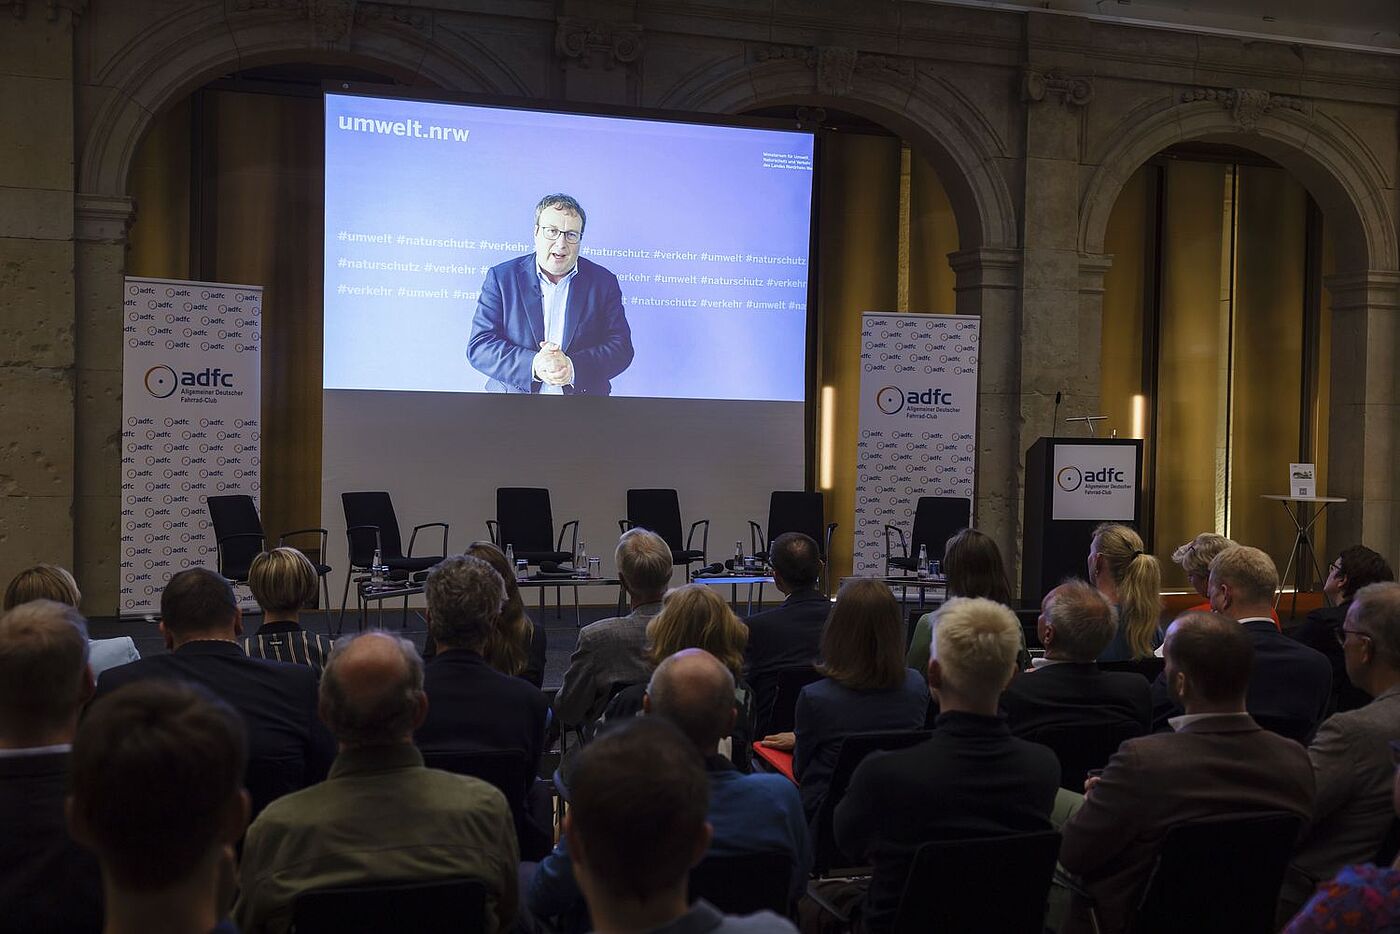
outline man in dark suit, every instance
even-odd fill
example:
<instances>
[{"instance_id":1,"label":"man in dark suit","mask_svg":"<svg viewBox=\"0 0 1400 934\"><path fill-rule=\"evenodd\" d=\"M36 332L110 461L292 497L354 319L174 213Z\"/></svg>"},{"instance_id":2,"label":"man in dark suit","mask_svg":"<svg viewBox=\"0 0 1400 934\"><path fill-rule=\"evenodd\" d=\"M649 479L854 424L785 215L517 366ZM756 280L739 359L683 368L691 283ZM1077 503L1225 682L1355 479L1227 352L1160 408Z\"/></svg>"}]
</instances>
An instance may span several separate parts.
<instances>
[{"instance_id":1,"label":"man in dark suit","mask_svg":"<svg viewBox=\"0 0 1400 934\"><path fill-rule=\"evenodd\" d=\"M85 621L74 607L40 599L17 606L0 618L0 932L100 932L103 925L102 880L97 860L69 837L64 814L64 797L69 771L71 746L81 708L92 695L93 681L88 665L88 644Z\"/></svg>"},{"instance_id":2,"label":"man in dark suit","mask_svg":"<svg viewBox=\"0 0 1400 934\"><path fill-rule=\"evenodd\" d=\"M542 755L548 705L541 691L524 680L498 672L487 663L481 653L505 599L505 586L498 573L482 559L461 555L446 558L429 572L425 589L429 627L437 644L437 654L425 664L424 689L430 701L427 716L414 735L414 742L432 764L433 753L518 751L527 768L527 781L517 794L508 796L513 809L522 852L528 858L538 858L548 851L548 803L543 802L544 823L531 819L526 804Z\"/></svg>"},{"instance_id":3,"label":"man in dark suit","mask_svg":"<svg viewBox=\"0 0 1400 934\"><path fill-rule=\"evenodd\" d=\"M771 543L769 554L775 586L788 598L778 607L755 614L746 620L750 633L745 655L745 677L754 692L759 737L773 731L767 728L777 690L777 675L782 669L814 666L818 659L821 634L831 608L831 602L818 588L822 567L818 544L804 533L790 532L779 536Z\"/></svg>"},{"instance_id":4,"label":"man in dark suit","mask_svg":"<svg viewBox=\"0 0 1400 934\"><path fill-rule=\"evenodd\" d=\"M1372 698L1349 679L1342 648L1337 636L1356 591L1373 583L1394 581L1394 572L1381 554L1362 545L1354 545L1342 550L1330 565L1323 589L1332 604L1310 612L1293 637L1303 644L1320 652L1328 658L1333 670L1332 694L1330 708L1333 712L1352 710L1367 705Z\"/></svg>"},{"instance_id":5,"label":"man in dark suit","mask_svg":"<svg viewBox=\"0 0 1400 934\"><path fill-rule=\"evenodd\" d=\"M1014 735L1025 736L1045 727L1106 726L1127 722L1138 724L1145 733L1151 720L1151 700L1148 680L1134 673L1101 671L1095 660L1112 639L1115 626L1110 605L1094 586L1074 579L1051 590L1044 599L1036 628L1046 655L1033 661L1033 669L1015 677L1002 696L1001 705Z\"/></svg>"},{"instance_id":6,"label":"man in dark suit","mask_svg":"<svg viewBox=\"0 0 1400 934\"><path fill-rule=\"evenodd\" d=\"M1172 719L1173 732L1126 740L1098 779L1088 779L1083 804L1064 825L1060 861L1064 868L1080 877L1097 903L1103 932L1124 931L1166 830L1177 823L1226 814L1288 812L1308 821L1313 807L1314 781L1307 755L1300 745L1261 729L1245 710L1251 667L1257 660L1252 632L1215 613L1188 612L1170 626L1164 645L1166 681L1185 713ZM1084 905L1076 903L1067 930L1085 930Z\"/></svg>"},{"instance_id":7,"label":"man in dark suit","mask_svg":"<svg viewBox=\"0 0 1400 934\"><path fill-rule=\"evenodd\" d=\"M1237 545L1219 553L1211 562L1207 593L1214 611L1238 622L1251 638L1254 650L1254 663L1248 686L1247 709L1251 715L1262 719L1265 726L1306 744L1325 714L1332 686L1332 668L1324 656L1279 632L1270 615L1279 580L1274 561L1261 549ZM1182 713L1164 672L1153 685L1154 729L1164 730L1169 719Z\"/></svg>"},{"instance_id":8,"label":"man in dark suit","mask_svg":"<svg viewBox=\"0 0 1400 934\"><path fill-rule=\"evenodd\" d=\"M534 252L494 266L488 272L482 286L467 349L469 364L489 378L485 389L493 392L609 395L611 379L629 367L634 353L617 277L602 266L577 256L587 217L576 199L564 194L545 195L535 208Z\"/></svg>"},{"instance_id":9,"label":"man in dark suit","mask_svg":"<svg viewBox=\"0 0 1400 934\"><path fill-rule=\"evenodd\" d=\"M149 678L180 679L203 685L242 714L248 729L249 754L246 784L252 798L255 814L274 798L324 779L335 752L334 740L317 718L317 680L310 667L247 657L236 641L242 633L241 614L229 582L206 568L193 568L174 574L162 593L160 630L169 651L105 671L98 680L96 693L99 698L126 684Z\"/></svg>"},{"instance_id":10,"label":"man in dark suit","mask_svg":"<svg viewBox=\"0 0 1400 934\"><path fill-rule=\"evenodd\" d=\"M903 751L870 754L854 771L849 788L833 815L836 840L844 854L872 863L874 871L861 913L865 929L873 934L882 934L891 928L914 854L920 845L931 840L990 836L1048 830L1060 777L1059 763L1051 749L1015 738L997 714L998 697L1014 674L1022 633L1016 616L1007 607L986 599L964 599L949 604L940 612L927 679L941 709L931 739Z\"/></svg>"}]
</instances>

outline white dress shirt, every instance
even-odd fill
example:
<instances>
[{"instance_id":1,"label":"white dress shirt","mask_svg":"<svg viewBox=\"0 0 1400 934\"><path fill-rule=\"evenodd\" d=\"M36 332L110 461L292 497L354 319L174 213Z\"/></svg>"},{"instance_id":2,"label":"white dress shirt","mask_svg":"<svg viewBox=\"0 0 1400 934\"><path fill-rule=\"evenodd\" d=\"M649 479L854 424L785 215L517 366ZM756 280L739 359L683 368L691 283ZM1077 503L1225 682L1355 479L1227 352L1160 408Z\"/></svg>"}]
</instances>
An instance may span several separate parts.
<instances>
[{"instance_id":1,"label":"white dress shirt","mask_svg":"<svg viewBox=\"0 0 1400 934\"><path fill-rule=\"evenodd\" d=\"M551 282L542 270L537 270L541 286L545 337L545 341L554 343L562 349L564 345L565 322L571 283L578 271L577 263L558 283ZM540 394L563 394L563 387L546 383L541 386Z\"/></svg>"}]
</instances>

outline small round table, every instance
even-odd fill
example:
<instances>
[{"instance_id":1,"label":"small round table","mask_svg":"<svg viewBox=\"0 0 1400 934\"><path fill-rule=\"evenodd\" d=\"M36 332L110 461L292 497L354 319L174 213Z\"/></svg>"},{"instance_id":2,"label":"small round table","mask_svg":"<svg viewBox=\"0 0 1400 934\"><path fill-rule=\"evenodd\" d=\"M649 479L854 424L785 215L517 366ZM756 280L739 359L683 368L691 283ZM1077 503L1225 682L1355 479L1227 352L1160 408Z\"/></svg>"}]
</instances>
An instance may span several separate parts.
<instances>
[{"instance_id":1,"label":"small round table","mask_svg":"<svg viewBox=\"0 0 1400 934\"><path fill-rule=\"evenodd\" d=\"M1320 580L1325 582L1326 576L1317 562L1310 531L1331 504L1347 502L1345 498L1317 496L1308 497L1272 494L1264 494L1262 498L1281 502L1295 527L1296 534L1286 567L1280 577L1280 582L1274 605L1275 611L1281 601L1282 588L1290 570L1294 571L1295 587L1291 612L1296 615L1297 594L1300 589L1303 572L1303 554L1307 555ZM1320 507L1309 516L1304 511L1304 504L1316 504Z\"/></svg>"}]
</instances>

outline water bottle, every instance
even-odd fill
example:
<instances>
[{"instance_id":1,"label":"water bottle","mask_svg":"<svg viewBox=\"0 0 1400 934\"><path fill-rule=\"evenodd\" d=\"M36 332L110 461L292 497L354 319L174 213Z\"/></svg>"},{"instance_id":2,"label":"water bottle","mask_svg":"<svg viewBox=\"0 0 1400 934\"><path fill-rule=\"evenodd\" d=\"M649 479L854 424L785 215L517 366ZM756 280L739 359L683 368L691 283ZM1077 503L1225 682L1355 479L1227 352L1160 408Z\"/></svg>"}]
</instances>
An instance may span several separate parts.
<instances>
[{"instance_id":1,"label":"water bottle","mask_svg":"<svg viewBox=\"0 0 1400 934\"><path fill-rule=\"evenodd\" d=\"M930 576L929 562L926 545L921 544L919 548L917 563L917 573L920 578L926 578Z\"/></svg>"},{"instance_id":2,"label":"water bottle","mask_svg":"<svg viewBox=\"0 0 1400 934\"><path fill-rule=\"evenodd\" d=\"M579 539L573 562L575 576L580 577L587 577L587 555L585 542Z\"/></svg>"},{"instance_id":3,"label":"water bottle","mask_svg":"<svg viewBox=\"0 0 1400 934\"><path fill-rule=\"evenodd\" d=\"M516 565L513 547L513 544L507 544L505 548L505 555L506 563L513 571Z\"/></svg>"},{"instance_id":4,"label":"water bottle","mask_svg":"<svg viewBox=\"0 0 1400 934\"><path fill-rule=\"evenodd\" d=\"M384 586L384 568L382 563L380 550L376 548L374 552L370 569L371 575L371 585L376 588Z\"/></svg>"},{"instance_id":5,"label":"water bottle","mask_svg":"<svg viewBox=\"0 0 1400 934\"><path fill-rule=\"evenodd\" d=\"M742 572L744 568L744 554L742 541L736 541L733 569L736 572Z\"/></svg>"}]
</instances>

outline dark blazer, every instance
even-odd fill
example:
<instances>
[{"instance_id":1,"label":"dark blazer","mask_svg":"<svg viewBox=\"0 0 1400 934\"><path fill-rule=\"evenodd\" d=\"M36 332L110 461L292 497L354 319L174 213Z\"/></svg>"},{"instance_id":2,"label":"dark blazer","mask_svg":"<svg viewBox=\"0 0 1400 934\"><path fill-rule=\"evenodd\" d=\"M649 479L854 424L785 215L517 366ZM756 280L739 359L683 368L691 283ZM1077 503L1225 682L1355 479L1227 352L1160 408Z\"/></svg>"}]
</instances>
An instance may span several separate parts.
<instances>
[{"instance_id":1,"label":"dark blazer","mask_svg":"<svg viewBox=\"0 0 1400 934\"><path fill-rule=\"evenodd\" d=\"M463 649L442 650L425 664L424 684L429 706L426 720L414 735L415 744L423 751L473 751L518 750L525 754L533 775L538 768L542 751L548 705L542 692L523 679L505 675L490 667L479 653Z\"/></svg>"},{"instance_id":2,"label":"dark blazer","mask_svg":"<svg viewBox=\"0 0 1400 934\"><path fill-rule=\"evenodd\" d=\"M467 358L474 368L488 377L487 391L538 394L543 384L532 376L532 361L545 337L543 305L536 255L529 253L490 268L483 283L467 347ZM578 258L577 274L570 283L561 350L573 361L575 382L564 394L611 394L611 379L624 371L631 363L634 353L618 280L612 272L584 258Z\"/></svg>"},{"instance_id":3,"label":"dark blazer","mask_svg":"<svg viewBox=\"0 0 1400 934\"><path fill-rule=\"evenodd\" d=\"M849 856L866 861L875 868L862 913L865 930L880 934L891 928L916 849L925 842L1048 830L1060 779L1060 765L1051 749L1015 738L1001 719L966 713L952 712L939 715L930 740L900 751L871 753L856 769L847 792L835 809L834 829L838 846Z\"/></svg>"},{"instance_id":4,"label":"dark blazer","mask_svg":"<svg viewBox=\"0 0 1400 934\"><path fill-rule=\"evenodd\" d=\"M1146 679L1134 673L1101 671L1095 663L1061 662L1017 674L1001 697L1001 708L1007 717L1012 734L1023 736L1043 727L1111 725L1125 720L1139 722L1145 733L1150 725L1152 709L1150 686Z\"/></svg>"},{"instance_id":5,"label":"dark blazer","mask_svg":"<svg viewBox=\"0 0 1400 934\"><path fill-rule=\"evenodd\" d=\"M1260 729L1248 715L1239 714L1205 718L1185 724L1180 732L1151 735L1125 741L1107 765L1099 783L1086 795L1083 806L1064 824L1060 863L1069 871L1082 877L1097 902L1105 933L1123 930L1167 829L1179 822L1226 814L1288 811L1309 820L1314 800L1314 777L1306 751L1297 743ZM1077 910L1064 931L1084 929L1082 914Z\"/></svg>"},{"instance_id":6,"label":"dark blazer","mask_svg":"<svg viewBox=\"0 0 1400 934\"><path fill-rule=\"evenodd\" d=\"M1241 623L1249 633L1254 644L1255 654L1246 705L1249 714L1311 723L1315 729L1325 715L1332 688L1332 668L1325 657L1285 635L1269 619L1253 619ZM1157 731L1168 729L1167 720L1183 712L1171 698L1164 671L1152 684L1153 710L1153 729Z\"/></svg>"},{"instance_id":7,"label":"dark blazer","mask_svg":"<svg viewBox=\"0 0 1400 934\"><path fill-rule=\"evenodd\" d=\"M323 780L335 755L336 743L317 715L317 677L309 666L250 658L235 643L211 640L188 642L171 653L155 655L103 672L97 683L96 697L100 698L126 684L150 678L181 679L204 686L241 713L248 728L249 754L246 784L252 798L254 815L273 799Z\"/></svg>"},{"instance_id":8,"label":"dark blazer","mask_svg":"<svg viewBox=\"0 0 1400 934\"><path fill-rule=\"evenodd\" d=\"M786 668L814 666L819 656L819 645L822 631L831 608L829 599L815 588L792 592L779 607L751 615L746 621L750 633L745 653L746 679L754 691L757 722L761 728L768 723L776 696L778 671Z\"/></svg>"},{"instance_id":9,"label":"dark blazer","mask_svg":"<svg viewBox=\"0 0 1400 934\"><path fill-rule=\"evenodd\" d=\"M100 932L103 927L103 905L101 873L94 855L68 837L63 802L69 766L68 752L0 758L0 932L30 934Z\"/></svg>"},{"instance_id":10,"label":"dark blazer","mask_svg":"<svg viewBox=\"0 0 1400 934\"><path fill-rule=\"evenodd\" d=\"M1370 696L1352 684L1346 671L1344 653L1341 645L1337 642L1336 633L1341 627L1350 605L1349 601L1335 607L1321 607L1309 613L1301 626L1292 634L1293 638L1327 657L1332 669L1332 690L1330 710L1334 712L1348 711L1366 706L1371 700Z\"/></svg>"}]
</instances>

